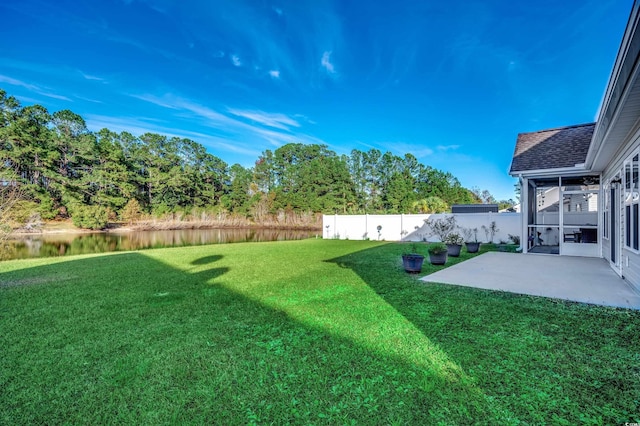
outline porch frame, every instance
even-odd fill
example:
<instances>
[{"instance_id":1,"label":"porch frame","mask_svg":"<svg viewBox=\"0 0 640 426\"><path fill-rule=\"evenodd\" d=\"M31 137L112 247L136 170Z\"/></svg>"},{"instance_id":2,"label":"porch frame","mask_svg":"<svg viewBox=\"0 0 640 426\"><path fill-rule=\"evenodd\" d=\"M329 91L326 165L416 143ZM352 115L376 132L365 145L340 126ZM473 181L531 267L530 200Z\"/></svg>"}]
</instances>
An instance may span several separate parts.
<instances>
[{"instance_id":1,"label":"porch frame","mask_svg":"<svg viewBox=\"0 0 640 426\"><path fill-rule=\"evenodd\" d=\"M548 174L519 176L521 192L521 210L522 214L521 233L522 248L524 253L539 254L548 254L569 256L602 257L602 233L604 204L603 203L603 186L600 182L602 176L584 171L578 173L564 174ZM591 221L583 223L569 223L570 212L565 210L565 196L569 196L569 201L573 196L593 194L597 197L595 213L587 209L587 213L594 213ZM531 194L530 190L536 190L540 187L534 184L537 182L555 182L554 186L545 188L557 189L557 200L546 208L557 205L557 220L546 223L539 223L538 197L536 193ZM598 182L596 190L588 185L583 189L562 189L568 185L563 183L563 179L575 182L576 178L593 178ZM591 241L593 237L590 230L595 230L596 243ZM589 197L585 197L587 205Z\"/></svg>"}]
</instances>

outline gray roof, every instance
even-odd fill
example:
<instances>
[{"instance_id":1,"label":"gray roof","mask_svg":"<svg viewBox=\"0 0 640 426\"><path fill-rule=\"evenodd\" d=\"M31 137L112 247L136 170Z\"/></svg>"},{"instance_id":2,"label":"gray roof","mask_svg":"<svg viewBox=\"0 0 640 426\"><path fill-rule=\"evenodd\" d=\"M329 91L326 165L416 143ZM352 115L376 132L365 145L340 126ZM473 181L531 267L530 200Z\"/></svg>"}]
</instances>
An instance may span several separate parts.
<instances>
[{"instance_id":1,"label":"gray roof","mask_svg":"<svg viewBox=\"0 0 640 426\"><path fill-rule=\"evenodd\" d=\"M595 127L595 123L577 125L526 133L519 133L510 170L511 174L527 171L571 167L585 162Z\"/></svg>"}]
</instances>

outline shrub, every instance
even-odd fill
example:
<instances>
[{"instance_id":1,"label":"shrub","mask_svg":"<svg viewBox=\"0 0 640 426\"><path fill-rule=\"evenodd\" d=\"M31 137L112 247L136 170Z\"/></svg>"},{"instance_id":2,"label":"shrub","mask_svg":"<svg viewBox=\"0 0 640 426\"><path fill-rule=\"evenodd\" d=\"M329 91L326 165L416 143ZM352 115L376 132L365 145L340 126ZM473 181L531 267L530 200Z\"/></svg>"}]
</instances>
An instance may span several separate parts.
<instances>
[{"instance_id":1,"label":"shrub","mask_svg":"<svg viewBox=\"0 0 640 426\"><path fill-rule=\"evenodd\" d=\"M482 229L484 230L486 238L487 238L487 242L493 243L493 240L497 232L499 232L499 227L498 229L496 223L497 222L494 221L490 222L489 226L482 225Z\"/></svg>"},{"instance_id":2,"label":"shrub","mask_svg":"<svg viewBox=\"0 0 640 426\"><path fill-rule=\"evenodd\" d=\"M21 224L26 222L33 212L37 211L39 206L38 204L32 201L20 200L15 203L11 216L11 219Z\"/></svg>"},{"instance_id":3,"label":"shrub","mask_svg":"<svg viewBox=\"0 0 640 426\"><path fill-rule=\"evenodd\" d=\"M448 236L451 233L457 228L457 225L455 216L450 216L440 219L433 219L429 218L424 221L430 230L430 235L434 235L438 237L440 241L444 241Z\"/></svg>"},{"instance_id":4,"label":"shrub","mask_svg":"<svg viewBox=\"0 0 640 426\"><path fill-rule=\"evenodd\" d=\"M453 232L448 235L447 235L443 241L445 244L462 245L464 241L463 237L460 234Z\"/></svg>"},{"instance_id":5,"label":"shrub","mask_svg":"<svg viewBox=\"0 0 640 426\"><path fill-rule=\"evenodd\" d=\"M135 221L139 219L141 215L141 207L137 199L133 198L128 201L128 202L123 208L120 214L122 220L131 224Z\"/></svg>"},{"instance_id":6,"label":"shrub","mask_svg":"<svg viewBox=\"0 0 640 426\"><path fill-rule=\"evenodd\" d=\"M478 230L477 226L476 228L461 228L464 235L464 241L467 242L478 242L477 236Z\"/></svg>"},{"instance_id":7,"label":"shrub","mask_svg":"<svg viewBox=\"0 0 640 426\"><path fill-rule=\"evenodd\" d=\"M39 207L39 212L42 219L49 220L55 219L58 213L57 209L55 207L53 200L47 195L43 195L38 199L40 200Z\"/></svg>"},{"instance_id":8,"label":"shrub","mask_svg":"<svg viewBox=\"0 0 640 426\"><path fill-rule=\"evenodd\" d=\"M419 246L417 243L413 242L408 245L409 249L407 251L406 245L404 250L403 251L403 255L421 255L419 250Z\"/></svg>"},{"instance_id":9,"label":"shrub","mask_svg":"<svg viewBox=\"0 0 640 426\"><path fill-rule=\"evenodd\" d=\"M97 230L105 228L108 223L108 211L105 207L97 206L80 206L74 208L72 214L72 220L74 225L80 228Z\"/></svg>"},{"instance_id":10,"label":"shrub","mask_svg":"<svg viewBox=\"0 0 640 426\"><path fill-rule=\"evenodd\" d=\"M440 254L447 252L448 250L447 246L443 243L434 243L429 246L427 250L429 254L437 255Z\"/></svg>"},{"instance_id":11,"label":"shrub","mask_svg":"<svg viewBox=\"0 0 640 426\"><path fill-rule=\"evenodd\" d=\"M167 205L163 203L159 203L161 204L154 205L152 208L152 213L155 217L160 218L168 214L172 213L172 209Z\"/></svg>"}]
</instances>

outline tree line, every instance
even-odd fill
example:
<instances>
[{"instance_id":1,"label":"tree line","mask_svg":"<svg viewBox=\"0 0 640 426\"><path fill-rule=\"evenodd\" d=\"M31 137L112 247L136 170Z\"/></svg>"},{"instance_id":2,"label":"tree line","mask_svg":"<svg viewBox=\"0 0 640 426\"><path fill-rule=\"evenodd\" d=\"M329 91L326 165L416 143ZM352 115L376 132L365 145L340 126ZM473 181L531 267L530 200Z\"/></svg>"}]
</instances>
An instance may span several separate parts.
<instances>
[{"instance_id":1,"label":"tree line","mask_svg":"<svg viewBox=\"0 0 640 426\"><path fill-rule=\"evenodd\" d=\"M462 186L452 174L422 164L410 153L400 156L374 149L367 151L354 150L348 155L339 155L325 145L292 143L262 153L251 168L237 164L229 165L196 142L189 139L151 133L135 136L125 131L118 133L105 128L97 132L88 131L84 118L68 109L51 113L41 105L22 106L19 101L0 89L0 157L3 167L0 184L20 188L23 211L37 212L43 219L72 217L79 226L89 227L93 221L125 220L144 214L160 217L170 214L203 211L243 216L257 223L277 216L286 217L303 212L334 214L444 212L453 204L480 202L478 195Z\"/></svg>"}]
</instances>

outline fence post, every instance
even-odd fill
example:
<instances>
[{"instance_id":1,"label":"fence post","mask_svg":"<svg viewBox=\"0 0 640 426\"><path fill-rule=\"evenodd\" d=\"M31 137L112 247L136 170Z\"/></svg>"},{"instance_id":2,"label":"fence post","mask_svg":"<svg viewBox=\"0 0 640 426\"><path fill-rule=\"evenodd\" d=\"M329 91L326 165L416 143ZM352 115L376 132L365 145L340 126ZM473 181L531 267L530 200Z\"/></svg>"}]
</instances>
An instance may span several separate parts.
<instances>
[{"instance_id":1,"label":"fence post","mask_svg":"<svg viewBox=\"0 0 640 426\"><path fill-rule=\"evenodd\" d=\"M363 234L363 239L369 238L370 240L368 233L368 213L365 213L365 230Z\"/></svg>"}]
</instances>

